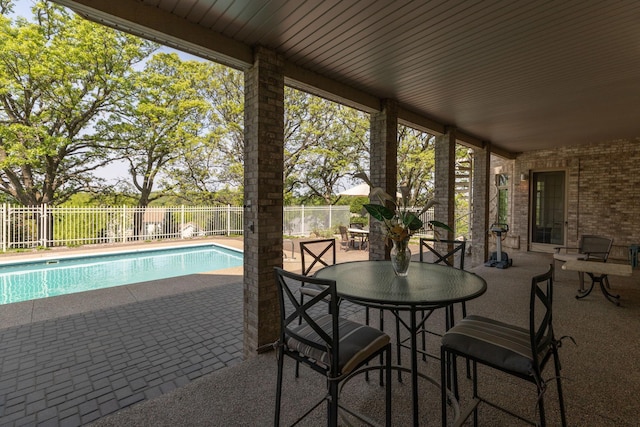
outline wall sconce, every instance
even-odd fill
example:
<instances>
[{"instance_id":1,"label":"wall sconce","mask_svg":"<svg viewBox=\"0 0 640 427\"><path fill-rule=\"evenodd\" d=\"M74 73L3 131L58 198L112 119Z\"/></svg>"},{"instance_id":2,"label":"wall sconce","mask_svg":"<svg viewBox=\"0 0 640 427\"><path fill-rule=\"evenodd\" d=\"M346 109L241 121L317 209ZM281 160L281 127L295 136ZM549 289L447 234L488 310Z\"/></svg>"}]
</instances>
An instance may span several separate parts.
<instances>
[{"instance_id":1,"label":"wall sconce","mask_svg":"<svg viewBox=\"0 0 640 427\"><path fill-rule=\"evenodd\" d=\"M521 172L520 176L520 180L521 182L526 181L528 181L529 177L528 173L522 172Z\"/></svg>"}]
</instances>

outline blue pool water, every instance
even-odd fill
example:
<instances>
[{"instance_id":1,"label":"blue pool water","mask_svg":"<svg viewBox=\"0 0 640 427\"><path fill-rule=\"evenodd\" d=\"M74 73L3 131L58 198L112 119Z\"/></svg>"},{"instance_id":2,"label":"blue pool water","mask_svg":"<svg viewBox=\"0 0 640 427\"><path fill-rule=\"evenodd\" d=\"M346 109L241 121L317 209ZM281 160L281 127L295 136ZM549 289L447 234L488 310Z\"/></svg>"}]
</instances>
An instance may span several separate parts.
<instances>
[{"instance_id":1,"label":"blue pool water","mask_svg":"<svg viewBox=\"0 0 640 427\"><path fill-rule=\"evenodd\" d=\"M215 245L206 245L156 250L128 252L95 256L53 259L0 266L0 304L10 303L142 282L240 266L243 264L243 253Z\"/></svg>"}]
</instances>

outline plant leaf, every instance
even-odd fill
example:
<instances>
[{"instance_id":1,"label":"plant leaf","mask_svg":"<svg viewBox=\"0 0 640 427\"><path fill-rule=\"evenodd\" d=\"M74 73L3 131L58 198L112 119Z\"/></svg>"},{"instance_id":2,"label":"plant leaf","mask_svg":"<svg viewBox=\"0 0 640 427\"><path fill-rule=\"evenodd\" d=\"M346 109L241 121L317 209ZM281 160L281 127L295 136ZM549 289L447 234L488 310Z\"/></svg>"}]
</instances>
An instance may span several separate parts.
<instances>
[{"instance_id":1,"label":"plant leaf","mask_svg":"<svg viewBox=\"0 0 640 427\"><path fill-rule=\"evenodd\" d=\"M436 227L444 229L448 231L453 232L453 229L452 229L446 224L436 220L432 220L428 222L430 223L432 227Z\"/></svg>"},{"instance_id":2,"label":"plant leaf","mask_svg":"<svg viewBox=\"0 0 640 427\"><path fill-rule=\"evenodd\" d=\"M372 200L376 197L380 202L381 203L385 203L385 201L389 201L395 204L395 199L387 193L380 187L375 187L370 190L369 198Z\"/></svg>"},{"instance_id":3,"label":"plant leaf","mask_svg":"<svg viewBox=\"0 0 640 427\"><path fill-rule=\"evenodd\" d=\"M362 172L361 172L354 174L353 177L361 179L371 187L369 188L373 188L372 184L369 178L366 173Z\"/></svg>"},{"instance_id":4,"label":"plant leaf","mask_svg":"<svg viewBox=\"0 0 640 427\"><path fill-rule=\"evenodd\" d=\"M371 216L380 221L391 220L394 216L394 212L384 206L376 204L364 204L363 207L368 211Z\"/></svg>"},{"instance_id":5,"label":"plant leaf","mask_svg":"<svg viewBox=\"0 0 640 427\"><path fill-rule=\"evenodd\" d=\"M418 230L423 227L423 222L414 214L409 212L405 214L403 218L403 222L408 229L413 231Z\"/></svg>"},{"instance_id":6,"label":"plant leaf","mask_svg":"<svg viewBox=\"0 0 640 427\"><path fill-rule=\"evenodd\" d=\"M432 199L427 202L427 203L422 209L418 215L419 216L423 214L429 209L435 205L439 203L438 202Z\"/></svg>"}]
</instances>

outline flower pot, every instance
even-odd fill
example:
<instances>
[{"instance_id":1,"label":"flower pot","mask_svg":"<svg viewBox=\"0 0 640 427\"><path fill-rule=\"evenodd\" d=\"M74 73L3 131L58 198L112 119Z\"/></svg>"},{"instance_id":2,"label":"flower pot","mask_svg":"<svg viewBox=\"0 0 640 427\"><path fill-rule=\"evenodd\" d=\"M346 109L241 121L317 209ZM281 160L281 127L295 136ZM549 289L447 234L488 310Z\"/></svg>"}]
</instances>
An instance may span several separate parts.
<instances>
[{"instance_id":1,"label":"flower pot","mask_svg":"<svg viewBox=\"0 0 640 427\"><path fill-rule=\"evenodd\" d=\"M390 254L391 262L395 272L399 276L407 276L409 267L411 260L411 252L409 248L409 236L405 239L401 240L392 240L393 244Z\"/></svg>"}]
</instances>

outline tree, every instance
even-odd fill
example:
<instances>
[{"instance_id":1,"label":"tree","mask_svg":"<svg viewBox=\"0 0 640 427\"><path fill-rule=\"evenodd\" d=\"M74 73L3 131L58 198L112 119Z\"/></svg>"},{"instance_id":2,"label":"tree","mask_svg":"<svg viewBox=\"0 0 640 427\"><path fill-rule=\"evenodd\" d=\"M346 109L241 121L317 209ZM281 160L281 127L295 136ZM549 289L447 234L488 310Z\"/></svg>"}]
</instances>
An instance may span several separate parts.
<instances>
[{"instance_id":1,"label":"tree","mask_svg":"<svg viewBox=\"0 0 640 427\"><path fill-rule=\"evenodd\" d=\"M210 133L199 145L184 153L172 164L171 171L166 176L167 186L171 186L182 197L193 202L236 204L241 203L244 171L244 82L242 73L222 65L211 63L203 63L203 77L197 87L197 94L209 105L205 120Z\"/></svg>"},{"instance_id":2,"label":"tree","mask_svg":"<svg viewBox=\"0 0 640 427\"><path fill-rule=\"evenodd\" d=\"M111 141L110 148L129 164L130 182L138 196L138 206L144 208L152 201L172 189L166 187L163 192L153 192L161 174L167 172L170 164L200 146L208 137L208 129L205 121L208 105L198 94L197 87L206 77L205 64L198 61L182 61L176 53L157 53L145 65L144 69L131 76L129 84L123 85L123 91L128 93L129 102L120 104L117 113L100 122L98 126L105 139ZM143 210L134 219L134 230L137 236L141 230Z\"/></svg>"},{"instance_id":3,"label":"tree","mask_svg":"<svg viewBox=\"0 0 640 427\"><path fill-rule=\"evenodd\" d=\"M13 12L13 2L10 0L0 0L0 14L2 15L6 15L12 12Z\"/></svg>"},{"instance_id":4,"label":"tree","mask_svg":"<svg viewBox=\"0 0 640 427\"><path fill-rule=\"evenodd\" d=\"M435 147L434 149L435 138L433 135L405 126L399 126L398 131L398 181L399 185L407 187L409 191L410 198L406 205L411 206L424 206L428 200L433 198L434 191L435 157Z\"/></svg>"},{"instance_id":5,"label":"tree","mask_svg":"<svg viewBox=\"0 0 640 427\"><path fill-rule=\"evenodd\" d=\"M285 88L285 191L297 195L302 201L319 199L326 203L334 203L336 199L335 192L340 181L360 170L363 162L368 163L368 118L366 114L346 106L338 104L298 90Z\"/></svg>"},{"instance_id":6,"label":"tree","mask_svg":"<svg viewBox=\"0 0 640 427\"><path fill-rule=\"evenodd\" d=\"M208 131L204 121L208 106L197 94L196 86L207 75L203 73L203 63L196 61L182 61L176 53L156 53L145 65L144 69L132 75L129 81L122 90L128 93L129 102L118 105L117 113L100 122L98 126L104 139L110 141L109 148L118 153L117 157L125 160L129 166L130 182L138 196L138 205L144 207L163 194L153 192L161 174L168 171L168 166L182 155L197 147L207 136Z\"/></svg>"},{"instance_id":7,"label":"tree","mask_svg":"<svg viewBox=\"0 0 640 427\"><path fill-rule=\"evenodd\" d=\"M155 48L154 44L85 20L49 2L39 2L33 7L35 23L19 17L14 23L4 15L0 16L0 191L23 205L60 204L76 193L94 188L99 181L92 172L109 161L105 147L92 130L97 118L108 114L115 103L127 102L119 88L129 78L133 65L145 58ZM8 1L1 5L4 14L10 10Z\"/></svg>"}]
</instances>

